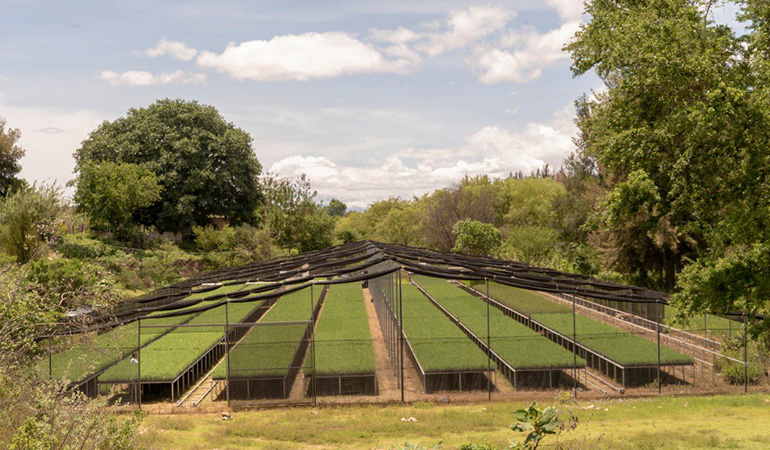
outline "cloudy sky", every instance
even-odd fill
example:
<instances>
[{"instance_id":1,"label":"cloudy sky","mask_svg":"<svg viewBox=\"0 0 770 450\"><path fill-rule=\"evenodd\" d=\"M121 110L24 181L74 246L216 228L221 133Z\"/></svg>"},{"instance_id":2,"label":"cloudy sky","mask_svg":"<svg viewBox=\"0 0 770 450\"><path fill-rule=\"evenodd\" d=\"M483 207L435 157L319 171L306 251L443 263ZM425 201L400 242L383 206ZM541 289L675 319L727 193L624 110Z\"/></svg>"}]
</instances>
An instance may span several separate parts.
<instances>
[{"instance_id":1,"label":"cloudy sky","mask_svg":"<svg viewBox=\"0 0 770 450\"><path fill-rule=\"evenodd\" d=\"M22 176L30 180L65 183L73 177L73 151L101 121L121 117L131 107L145 106L162 97L192 99L217 107L226 119L252 134L255 152L266 170L291 177L306 172L322 200L336 197L359 209L374 200L394 195L406 197L448 185L465 175L488 173L499 177L520 169L527 172L547 163L556 167L573 148L572 102L581 94L602 87L595 75L572 79L568 55L560 50L585 18L581 0L511 0L493 3L446 0L241 1L237 0L135 1L128 2L4 0L0 22L0 115L23 134L21 142L26 151Z\"/></svg>"}]
</instances>

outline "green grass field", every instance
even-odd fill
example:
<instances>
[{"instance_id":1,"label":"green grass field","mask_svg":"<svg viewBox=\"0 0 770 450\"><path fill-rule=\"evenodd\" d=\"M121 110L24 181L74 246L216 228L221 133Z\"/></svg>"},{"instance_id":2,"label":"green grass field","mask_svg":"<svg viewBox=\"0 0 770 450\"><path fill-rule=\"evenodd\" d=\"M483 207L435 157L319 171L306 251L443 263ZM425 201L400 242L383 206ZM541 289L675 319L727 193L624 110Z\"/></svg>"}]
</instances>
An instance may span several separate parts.
<instances>
[{"instance_id":1,"label":"green grass field","mask_svg":"<svg viewBox=\"0 0 770 450\"><path fill-rule=\"evenodd\" d=\"M625 366L657 364L657 344L652 341L642 338L579 314L575 316L577 338L578 342L613 361ZM573 317L571 313L559 313L557 314L536 314L531 317L546 326L571 338L573 331ZM665 346L661 346L661 363L666 364L693 364L693 358Z\"/></svg>"},{"instance_id":2,"label":"green grass field","mask_svg":"<svg viewBox=\"0 0 770 450\"><path fill-rule=\"evenodd\" d=\"M152 342L141 350L141 380L146 381L170 381L175 379L217 342L224 337L226 319L231 323L238 323L243 321L257 308L261 305L262 301L233 303L227 306L223 305L196 315L185 325L196 326L178 328ZM111 382L134 381L138 375L138 367L128 359L124 359L98 377L99 382Z\"/></svg>"},{"instance_id":3,"label":"green grass field","mask_svg":"<svg viewBox=\"0 0 770 450\"><path fill-rule=\"evenodd\" d=\"M488 366L488 358L477 346L418 290L405 280L402 284L403 318L403 326L405 334L420 364L426 372L435 371L485 370Z\"/></svg>"},{"instance_id":4,"label":"green grass field","mask_svg":"<svg viewBox=\"0 0 770 450\"><path fill-rule=\"evenodd\" d=\"M307 326L303 324L292 325L260 326L253 328L231 352L229 357L230 377L235 378L280 377L285 376L299 347ZM276 304L265 314L259 323L270 323L311 320L311 312L310 289L303 289L280 297ZM227 379L227 365L223 363L218 366L214 372L213 377L218 380ZM314 288L313 307L317 302L321 294L322 288Z\"/></svg>"},{"instance_id":5,"label":"green grass field","mask_svg":"<svg viewBox=\"0 0 770 450\"><path fill-rule=\"evenodd\" d=\"M315 372L319 375L360 374L373 374L376 369L375 361L362 290L359 282L347 284L335 285L331 286L327 297L324 303L315 334Z\"/></svg>"},{"instance_id":6,"label":"green grass field","mask_svg":"<svg viewBox=\"0 0 770 450\"><path fill-rule=\"evenodd\" d=\"M562 347L524 325L504 315L498 308L490 307L489 312L490 345L495 352L515 369L551 368L573 367L573 354ZM456 286L452 285L441 279L424 276L415 276L412 278L436 300L475 334L483 339L487 334L487 306L485 302ZM577 358L578 367L585 367L585 361L581 358Z\"/></svg>"},{"instance_id":7,"label":"green grass field","mask_svg":"<svg viewBox=\"0 0 770 450\"><path fill-rule=\"evenodd\" d=\"M51 366L52 376L56 379L65 379L75 381L79 381L112 365L136 351L138 339L138 329L137 322L132 322L99 335L80 344L68 350L52 355ZM192 319L198 313L184 316L157 318L152 317L164 312L157 312L149 315L142 321L143 325L168 326L167 328L144 328L139 342L143 347L171 329ZM213 295L234 292L245 286L244 285L223 286L213 290L198 293L185 297L182 301L204 298ZM48 373L49 367L49 359L45 358L38 363L38 369L44 373ZM196 308L201 305L197 304L180 310Z\"/></svg>"},{"instance_id":8,"label":"green grass field","mask_svg":"<svg viewBox=\"0 0 770 450\"><path fill-rule=\"evenodd\" d=\"M442 440L442 450L453 450L465 443L485 440L501 447L513 439L523 440L522 434L512 432L509 427L514 421L513 411L526 404L522 402L494 402L490 403L452 405L421 403L411 405L322 407L311 409L305 407L234 412L232 420L222 421L218 414L166 415L151 415L147 417L141 439L148 449L157 450L174 449L197 450L208 449L234 450L241 449L304 450L337 449L342 450L393 449L407 441L432 447ZM731 449L764 450L770 447L770 396L761 393L745 396L677 397L597 401L582 400L570 407L579 419L577 429L559 437L558 442L571 450L704 450ZM546 438L540 448L553 449L548 443L557 442L552 438ZM401 422L402 417L415 417L418 422ZM541 405L551 404L551 400L542 400Z\"/></svg>"}]
</instances>

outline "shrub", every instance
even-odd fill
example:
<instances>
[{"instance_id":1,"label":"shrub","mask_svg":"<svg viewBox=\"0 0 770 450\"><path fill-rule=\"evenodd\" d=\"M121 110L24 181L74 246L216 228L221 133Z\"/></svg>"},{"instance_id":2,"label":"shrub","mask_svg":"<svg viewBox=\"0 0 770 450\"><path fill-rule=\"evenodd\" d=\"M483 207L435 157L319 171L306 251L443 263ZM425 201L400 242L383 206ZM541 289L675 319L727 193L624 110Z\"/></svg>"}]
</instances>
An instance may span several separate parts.
<instances>
[{"instance_id":1,"label":"shrub","mask_svg":"<svg viewBox=\"0 0 770 450\"><path fill-rule=\"evenodd\" d=\"M204 258L216 268L220 268L244 264L251 262L270 259L279 255L279 250L268 232L248 225L234 227L226 226L219 229L212 226L202 227L193 227L197 248L206 253Z\"/></svg>"},{"instance_id":2,"label":"shrub","mask_svg":"<svg viewBox=\"0 0 770 450\"><path fill-rule=\"evenodd\" d=\"M4 199L0 205L0 246L7 253L16 258L17 262L24 263L30 260L39 250L47 245L56 243L60 239L63 224L58 220L62 209L61 192L56 185L51 186L36 186L20 189Z\"/></svg>"},{"instance_id":3,"label":"shrub","mask_svg":"<svg viewBox=\"0 0 770 450\"><path fill-rule=\"evenodd\" d=\"M746 379L746 372L743 364L722 358L717 360L717 368L722 375L730 384L744 384ZM750 341L748 354L749 360L748 382L753 384L758 382L763 373L763 368L762 363L757 356L755 351L752 351L752 344ZM736 337L732 339L727 339L724 343L722 354L742 361L744 358L744 353L742 337Z\"/></svg>"},{"instance_id":4,"label":"shrub","mask_svg":"<svg viewBox=\"0 0 770 450\"><path fill-rule=\"evenodd\" d=\"M455 244L452 251L465 253L475 255L490 256L495 254L502 244L502 234L494 225L470 219L466 219L457 222L453 227L453 232L456 237Z\"/></svg>"},{"instance_id":5,"label":"shrub","mask_svg":"<svg viewBox=\"0 0 770 450\"><path fill-rule=\"evenodd\" d=\"M63 256L68 258L91 259L114 254L116 250L95 238L91 233L64 234L61 242L56 248Z\"/></svg>"}]
</instances>

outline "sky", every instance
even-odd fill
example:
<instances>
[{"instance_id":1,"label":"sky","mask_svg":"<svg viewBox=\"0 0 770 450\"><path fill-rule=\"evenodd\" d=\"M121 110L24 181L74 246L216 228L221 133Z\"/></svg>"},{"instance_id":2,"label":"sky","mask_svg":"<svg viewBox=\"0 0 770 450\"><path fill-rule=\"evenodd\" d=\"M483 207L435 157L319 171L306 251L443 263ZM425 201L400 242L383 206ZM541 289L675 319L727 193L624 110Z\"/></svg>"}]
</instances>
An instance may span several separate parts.
<instances>
[{"instance_id":1,"label":"sky","mask_svg":"<svg viewBox=\"0 0 770 450\"><path fill-rule=\"evenodd\" d=\"M247 131L253 138L253 148L265 171L284 176L307 174L320 200L339 199L356 209L391 196L409 197L447 186L467 175L488 174L500 177L519 170L527 173L547 163L556 168L574 148L574 100L603 86L594 74L573 78L568 53L561 50L586 19L581 0L513 0L490 3L446 0L241 1L237 0L135 1L61 1L3 0L0 24L0 116L23 133L20 143L26 150L21 176L31 181L64 184L75 176L73 153L101 122L124 116L130 108L146 106L161 98L181 98L215 106L226 120ZM733 21L734 9L715 10L715 19Z\"/></svg>"}]
</instances>

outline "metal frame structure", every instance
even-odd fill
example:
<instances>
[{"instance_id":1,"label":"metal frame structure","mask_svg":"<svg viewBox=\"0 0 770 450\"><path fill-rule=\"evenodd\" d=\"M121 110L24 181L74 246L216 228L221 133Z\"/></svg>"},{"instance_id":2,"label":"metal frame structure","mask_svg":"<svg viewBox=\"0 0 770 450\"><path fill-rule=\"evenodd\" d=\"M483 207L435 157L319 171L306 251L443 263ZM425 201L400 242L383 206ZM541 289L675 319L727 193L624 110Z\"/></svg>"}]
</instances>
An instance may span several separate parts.
<instances>
[{"instance_id":1,"label":"metal frame structure","mask_svg":"<svg viewBox=\"0 0 770 450\"><path fill-rule=\"evenodd\" d=\"M375 296L375 308L401 394L401 400L405 400L404 374L405 358L411 359L425 387L432 376L454 376L448 373L427 372L420 366L403 328L403 299L401 293L401 274L417 274L453 280L483 281L486 285L486 293L465 287L487 302L487 337L474 334L424 291L432 303L464 331L489 357L487 370L467 372L466 376L485 375L489 399L493 391L492 362L506 375L512 374L516 386L516 373L524 370L511 368L490 348L489 309L493 306L509 316L568 348L573 352L573 366L552 369L563 371L572 370L576 393L579 381L577 358L582 357L590 364L621 372L621 381L625 387L625 371L631 369L657 369L658 387L660 391L663 363L652 366L624 366L580 344L575 330L574 319L578 307L617 312L604 303L621 302L656 307L656 321L641 317L632 318L636 325L656 334L659 356L661 341L679 338L684 342L698 340L717 354L716 341L677 330L661 324L660 305L667 305L666 294L647 289L607 282L593 278L504 260L368 241L363 241L263 263L257 263L211 272L122 303L112 311L91 317L93 329L101 331L136 321L139 328L137 344L137 402L141 405L141 385L159 383L141 381L141 330L143 317L163 318L197 313L232 303L263 301L269 305L282 295L309 287L311 291L311 316L308 339L312 372L306 387L315 404L316 398L315 356L314 327L321 302L312 308L313 286L383 279L381 296ZM573 315L573 332L570 338L496 301L489 296L489 281L553 295L571 303ZM208 371L205 367L224 358L227 365L227 382L224 388L214 385L210 389L211 396L223 392L230 403L229 381L237 380L230 372L230 351L243 334L256 325L256 318L251 317L241 326L230 323L226 316L223 338L171 383L174 394L194 384L194 378ZM227 294L198 295L193 300L185 299L193 293L204 294L223 285L261 283ZM746 384L744 390L748 392L747 315L744 313L744 361L730 360L744 364ZM72 324L62 322L48 335L50 350L52 337L74 333ZM459 388L463 386L463 373L457 375ZM673 335L672 330L685 334ZM583 377L588 382L587 369ZM261 305L256 311L265 312ZM79 384L88 384L88 378Z\"/></svg>"}]
</instances>

